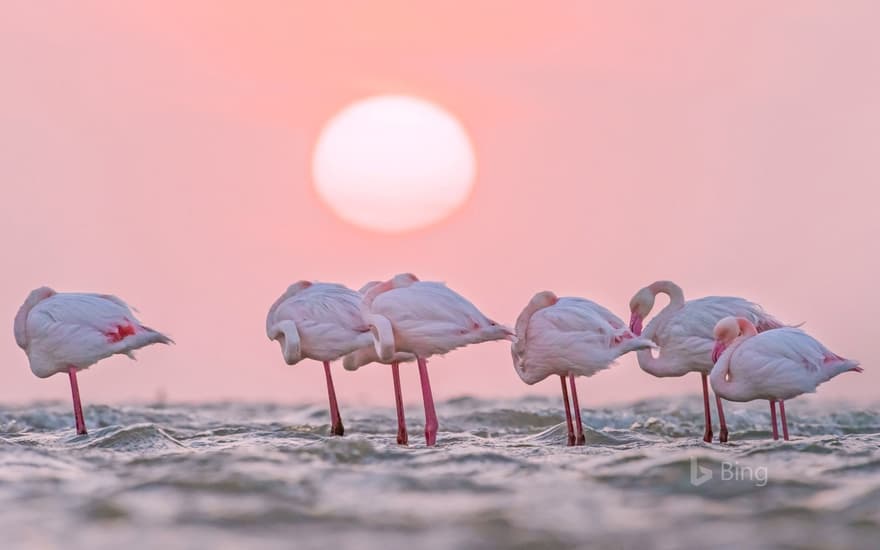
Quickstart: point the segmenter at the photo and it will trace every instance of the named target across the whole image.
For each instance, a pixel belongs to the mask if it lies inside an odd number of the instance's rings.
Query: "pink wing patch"
[[[111,331],[105,332],[109,342],[114,343],[118,342],[129,336],[135,335],[135,327],[130,323],[123,325],[118,325],[115,329],[115,331]]]

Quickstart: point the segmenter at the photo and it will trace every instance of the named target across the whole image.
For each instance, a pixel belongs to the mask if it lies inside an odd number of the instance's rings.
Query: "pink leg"
[[[403,404],[399,371],[399,363],[393,362],[391,365],[394,386],[396,407],[397,410],[398,424],[397,443],[401,445],[408,445],[408,435],[406,427]]]
[[[779,439],[778,432],[776,414],[775,400],[769,400],[770,406],[773,438],[775,440]]]
[[[721,397],[716,394],[716,407],[718,412],[720,425],[719,442],[724,443],[728,442],[728,429],[726,424],[726,420],[724,414]]]
[[[342,436],[344,435],[344,427],[342,423],[330,369],[330,365],[328,361],[323,362],[329,399],[331,419],[331,435]]]
[[[585,445],[585,436],[583,430],[583,426],[581,418],[581,411],[579,405],[575,380],[574,375],[570,374],[569,376],[569,380],[571,388],[572,404],[575,413],[576,431],[576,445]]]
[[[71,366],[68,370],[72,394],[75,419],[77,434],[80,435],[86,435],[87,431],[84,420],[76,376],[76,368]]]
[[[575,446],[575,437],[569,402],[565,376],[560,375],[561,384],[568,431],[567,434],[567,446]]]
[[[708,384],[707,373],[701,373],[703,396],[704,400],[705,430],[703,440],[706,442],[711,442],[713,438],[711,416],[709,400]]]
[[[780,419],[782,424],[783,438],[785,441],[789,440],[789,435],[785,410],[784,404],[784,400],[779,400]]]
[[[425,359],[421,357],[417,357],[418,366],[423,396],[423,400],[425,411],[425,427],[426,445],[431,446],[435,445],[438,428],[438,422],[435,410],[433,398]]]

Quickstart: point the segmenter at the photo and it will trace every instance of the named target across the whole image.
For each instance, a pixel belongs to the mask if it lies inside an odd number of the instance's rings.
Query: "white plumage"
[[[434,444],[438,425],[427,371],[426,358],[471,344],[495,340],[512,339],[513,331],[489,319],[470,302],[441,283],[419,281],[413,274],[400,274],[389,280],[373,285],[365,293],[362,304],[363,321],[369,325],[373,336],[376,356],[384,362],[393,362],[397,353],[409,353],[417,357],[426,415],[426,441],[429,446]]]
[[[706,425],[703,439],[709,443],[713,438],[707,379],[713,365],[711,354],[714,341],[713,330],[716,323],[726,316],[741,316],[749,319],[762,331],[785,326],[758,305],[739,297],[712,296],[685,301],[681,287],[669,281],[657,281],[635,293],[630,303],[631,316],[630,327],[635,334],[651,339],[659,348],[656,356],[650,349],[637,351],[638,364],[642,370],[656,377],[679,377],[691,372],[701,373]],[[668,294],[670,303],[651,320],[642,333],[642,322],[652,310],[657,293]],[[721,422],[720,441],[727,441],[727,434],[721,402],[716,397],[716,404]]]
[[[344,432],[329,363],[364,346],[369,346],[373,343],[369,328],[361,318],[361,295],[340,284],[300,281],[290,286],[273,304],[268,311],[266,322],[266,331],[268,338],[279,342],[284,360],[288,365],[293,365],[306,358],[321,361],[324,367],[331,417],[331,434],[342,436]]]
[[[395,352],[407,352],[423,358],[445,353],[470,344],[512,338],[513,330],[489,319],[469,301],[442,283],[421,281],[409,274],[403,274],[371,288],[364,297],[364,321],[373,327],[377,355],[384,361],[392,361]]]
[[[649,339],[635,337],[619,318],[602,306],[586,299],[573,297],[558,298],[553,292],[546,291],[535,294],[516,320],[516,337],[511,347],[514,368],[521,379],[528,384],[534,384],[552,375],[560,376],[567,425],[569,445],[585,443],[575,380],[576,376],[590,376],[609,367],[620,356],[630,351],[654,347]],[[565,378],[569,378],[575,417],[572,421]]]
[[[787,400],[805,393],[814,393],[819,385],[844,372],[853,371],[862,372],[858,362],[838,356],[810,335],[798,328],[787,327],[776,330],[740,338],[729,346],[719,358],[710,376],[713,390],[724,399],[740,402],[758,399],[777,400]]]
[[[770,405],[773,437],[778,440],[775,403],[779,402],[784,439],[789,439],[784,401],[805,393],[815,392],[817,386],[844,372],[863,372],[858,362],[844,358],[832,352],[817,340],[798,328],[786,327],[760,333],[748,318],[727,317],[719,321],[714,330],[716,342],[713,354],[717,361],[710,375],[711,386],[717,395],[732,401],[768,400]]]
[[[113,295],[82,293],[58,293],[47,286],[32,291],[18,311],[14,321],[15,342],[26,352],[32,372],[42,379],[58,373],[67,373],[70,379],[77,433],[87,434],[76,377],[78,371],[86,369],[103,359],[116,354],[124,354],[134,359],[134,350],[156,343],[168,344],[173,341],[163,334],[142,324],[124,301]]]
[[[597,372],[607,368],[620,356],[630,351],[653,348],[652,342],[644,338],[637,338],[627,329],[622,320],[602,306],[584,298],[570,297],[557,298],[552,292],[537,293],[516,321],[516,340],[511,347],[516,372],[526,384],[534,384],[552,375],[591,376]]]
[[[103,359],[116,354],[123,354],[133,358],[135,350],[154,343],[171,344],[171,339],[161,333],[141,324],[127,304],[116,296],[84,293],[58,293],[46,286],[33,291],[19,310],[15,320],[15,334],[17,343],[27,354],[32,372],[40,378],[67,371],[71,366],[79,370],[86,369]]]

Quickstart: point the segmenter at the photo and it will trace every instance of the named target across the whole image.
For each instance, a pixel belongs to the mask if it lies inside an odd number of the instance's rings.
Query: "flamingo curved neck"
[[[666,360],[661,356],[655,357],[652,352],[652,349],[640,349],[636,351],[636,355],[639,366],[642,370],[656,377],[669,377],[680,376],[684,373],[678,371],[675,364]]]
[[[724,399],[741,402],[753,399],[745,380],[740,376],[733,376],[730,372],[730,360],[735,350],[742,342],[745,338],[739,337],[730,344],[711,371],[710,375],[710,379],[713,390]]]
[[[684,306],[685,301],[683,291],[678,285],[670,281],[657,281],[648,287],[655,296],[660,293],[666,294],[669,298],[670,302],[664,309],[664,311],[672,306],[676,309]]]

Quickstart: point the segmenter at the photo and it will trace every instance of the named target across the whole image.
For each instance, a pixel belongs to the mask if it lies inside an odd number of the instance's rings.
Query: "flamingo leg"
[[[720,396],[716,394],[716,406],[719,418],[720,426],[719,438],[719,442],[724,443],[728,442],[728,430],[722,404],[722,401]]]
[[[331,435],[342,436],[344,435],[344,427],[342,423],[330,369],[330,364],[327,360],[323,362],[325,374],[329,400],[331,419]]]
[[[769,400],[770,406],[771,419],[772,427],[773,439],[778,440],[779,438],[777,424],[776,409],[775,405],[776,401],[771,399]]]
[[[427,369],[426,360],[421,357],[417,357],[418,366],[423,396],[423,400],[425,411],[425,433],[427,446],[434,446],[436,442],[436,437],[438,429],[438,423]]]
[[[87,430],[85,424],[84,419],[76,376],[76,367],[70,366],[68,370],[71,388],[77,435],[87,435]]]
[[[583,430],[583,426],[581,418],[581,412],[578,400],[576,384],[574,375],[570,373],[569,380],[571,389],[572,405],[575,415],[576,445],[585,445],[585,436]]]
[[[391,365],[394,387],[395,395],[395,399],[398,421],[397,443],[400,445],[408,445],[408,435],[406,427],[402,397],[399,369],[399,363],[394,361]]]
[[[568,431],[567,434],[567,446],[575,446],[575,437],[568,396],[568,393],[565,376],[560,374],[561,385]]]
[[[703,440],[708,443],[712,441],[713,437],[709,399],[708,384],[708,378],[706,373],[701,373],[703,397],[704,401],[705,429]]]
[[[779,400],[780,421],[782,426],[783,438],[785,441],[789,440],[789,435],[786,416],[784,404],[784,400]]]

